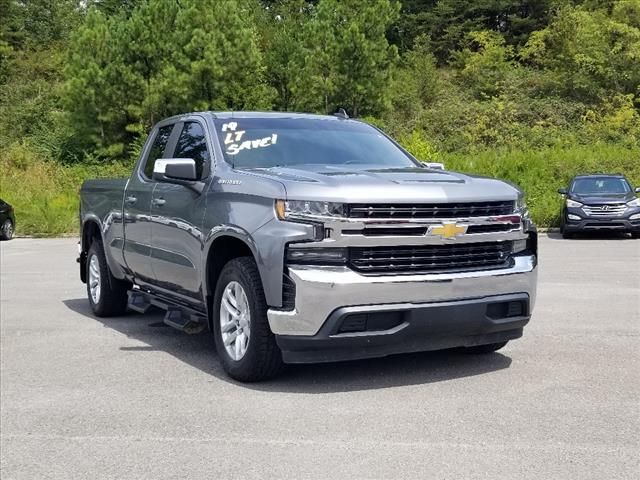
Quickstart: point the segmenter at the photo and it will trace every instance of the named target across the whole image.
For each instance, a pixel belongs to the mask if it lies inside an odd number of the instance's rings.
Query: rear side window
[[[174,152],[173,158],[190,158],[194,160],[196,164],[196,170],[198,178],[202,178],[205,165],[210,159],[206,144],[205,134],[202,126],[197,122],[185,122]]]
[[[173,124],[159,128],[159,129],[145,162],[143,170],[145,176],[150,179],[152,178],[155,161],[163,156],[168,140],[173,128]]]

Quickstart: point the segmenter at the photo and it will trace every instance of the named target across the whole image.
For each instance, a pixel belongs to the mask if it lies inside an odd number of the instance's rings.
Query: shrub
[[[15,206],[17,234],[25,235],[48,236],[78,232],[79,187],[85,179],[94,177],[129,176],[130,166],[118,163],[106,164],[86,164],[62,165],[53,161],[46,159],[28,143],[15,143],[0,152],[0,170],[2,174],[0,185],[0,198]]]

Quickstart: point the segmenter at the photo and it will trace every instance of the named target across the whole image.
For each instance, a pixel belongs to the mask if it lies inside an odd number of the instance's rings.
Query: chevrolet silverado
[[[143,313],[153,306],[166,310],[165,323],[188,332],[211,330],[224,371],[239,381],[255,381],[275,376],[285,363],[327,362],[458,347],[472,353],[490,353],[521,336],[534,307],[537,277],[537,234],[520,190],[511,184],[493,179],[450,172],[420,162],[379,129],[345,115],[323,116],[303,114],[240,112],[200,112],[167,118],[154,126],[129,179],[86,180],[81,189],[80,277],[86,283],[89,304],[96,316],[122,315],[127,308]]]

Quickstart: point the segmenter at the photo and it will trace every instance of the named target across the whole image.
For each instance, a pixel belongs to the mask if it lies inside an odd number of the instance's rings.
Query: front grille
[[[405,246],[391,247],[349,247],[349,263],[352,269],[365,274],[404,274],[453,272],[508,267],[513,246],[511,241],[491,242],[445,245]]]
[[[348,208],[348,214],[349,218],[368,219],[430,219],[475,217],[508,215],[514,213],[515,205],[514,201],[493,201],[489,202],[459,203],[424,204],[351,204]]]
[[[606,205],[587,205],[583,206],[583,210],[587,215],[597,217],[609,217],[622,215],[627,208],[626,204],[610,204]]]

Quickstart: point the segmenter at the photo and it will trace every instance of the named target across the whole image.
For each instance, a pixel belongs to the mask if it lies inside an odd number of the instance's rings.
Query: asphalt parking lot
[[[436,352],[349,363],[290,367],[282,377],[268,383],[244,385],[231,381],[223,374],[208,333],[190,336],[164,326],[160,314],[98,319],[91,316],[77,271],[75,239],[17,240],[0,244],[1,260],[1,397],[1,479],[22,479],[299,478],[622,479],[640,478],[640,240],[605,238],[566,240],[545,236],[542,240],[539,294],[534,316],[523,337],[496,354],[478,358],[454,352]]]

